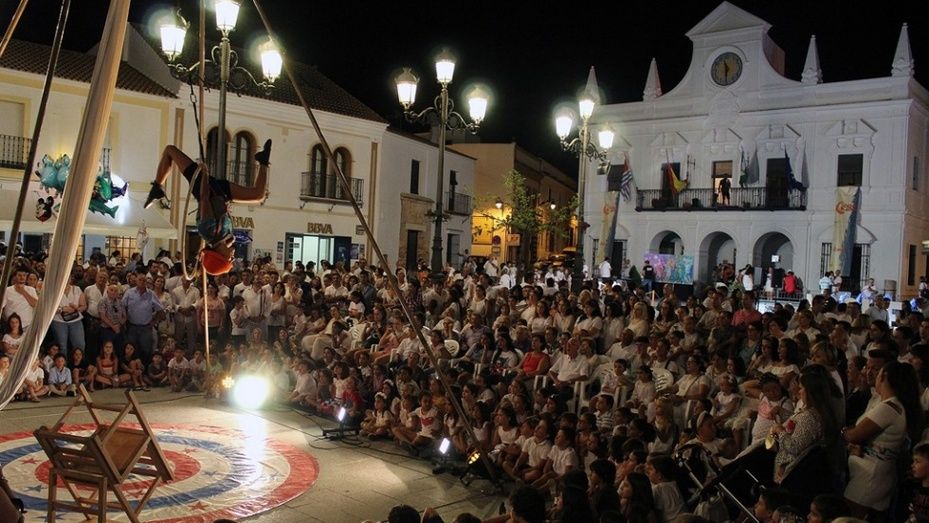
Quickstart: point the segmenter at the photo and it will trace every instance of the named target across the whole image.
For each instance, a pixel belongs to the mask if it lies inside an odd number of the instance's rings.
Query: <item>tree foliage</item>
[[[570,224],[578,203],[576,195],[567,204],[551,209],[548,202],[540,202],[538,193],[527,185],[525,176],[513,169],[503,175],[503,184],[506,190],[504,195],[495,196],[491,195],[483,197],[477,208],[481,209],[475,214],[486,219],[485,223],[489,222],[492,230],[504,230],[521,235],[520,247],[521,252],[520,259],[526,262],[531,255],[528,251],[529,239],[541,233],[552,233],[565,238],[570,234]],[[502,213],[497,214],[485,211],[499,201],[503,203]],[[479,235],[483,232],[482,225],[475,225],[475,234]]]

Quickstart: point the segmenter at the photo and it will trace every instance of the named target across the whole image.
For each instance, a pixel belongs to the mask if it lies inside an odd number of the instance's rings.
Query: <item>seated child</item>
[[[168,363],[168,379],[172,392],[180,392],[185,389],[189,383],[190,377],[190,369],[189,362],[182,351],[176,349],[174,357]]]
[[[686,510],[684,500],[675,480],[676,472],[676,466],[671,457],[665,456],[648,457],[646,468],[646,473],[652,485],[652,491],[656,509],[659,515],[659,520],[668,523],[675,521],[678,515]]]
[[[533,484],[534,487],[544,490],[549,489],[553,484],[558,482],[569,471],[575,469],[579,466],[579,459],[573,444],[575,437],[575,432],[572,428],[563,427],[558,430],[555,438],[554,445],[550,449],[546,460],[543,474]]]
[[[159,387],[168,384],[168,375],[167,368],[162,355],[160,352],[155,352],[152,357],[152,361],[148,365],[144,379],[145,383],[149,386],[154,386]]]
[[[361,434],[373,439],[376,438],[384,438],[390,436],[391,432],[391,428],[394,422],[394,418],[392,413],[387,407],[385,394],[382,392],[375,393],[374,410],[366,410],[365,418],[361,423]]]
[[[75,396],[74,387],[72,383],[72,371],[65,366],[66,359],[64,355],[59,353],[54,357],[54,364],[48,372],[48,384],[50,393],[59,396]]]

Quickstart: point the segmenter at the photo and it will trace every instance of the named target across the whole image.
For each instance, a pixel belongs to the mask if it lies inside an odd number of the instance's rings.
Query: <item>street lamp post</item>
[[[214,76],[218,65],[219,104],[218,109],[218,127],[216,148],[217,154],[212,174],[221,179],[226,179],[226,148],[225,143],[227,90],[231,89],[238,93],[251,86],[266,92],[273,88],[273,83],[280,74],[283,62],[282,56],[270,40],[259,47],[264,81],[259,81],[246,69],[238,65],[238,54],[231,48],[229,34],[234,30],[240,7],[238,0],[214,0],[214,7],[216,18],[216,25],[221,34],[220,44],[213,47],[210,54],[211,58],[188,66],[173,62],[181,53],[189,24],[177,13],[175,19],[161,25],[162,50],[169,60],[169,67],[173,76],[190,84],[195,84],[199,68],[204,68],[204,78],[209,67]]]
[[[586,182],[588,163],[595,159],[599,160],[598,173],[605,174],[610,165],[606,151],[613,146],[614,133],[608,128],[602,129],[598,134],[599,148],[590,141],[589,119],[593,113],[595,102],[591,93],[585,93],[579,101],[579,112],[581,119],[581,124],[578,129],[578,136],[568,142],[567,138],[571,133],[574,123],[574,116],[568,113],[557,115],[555,119],[556,132],[560,140],[563,149],[574,154],[579,157],[579,178],[578,191],[579,195],[577,212],[579,233],[576,248],[577,255],[572,270],[571,291],[579,294],[583,283],[584,247],[584,231],[586,224],[584,213],[584,206]]]
[[[445,279],[442,257],[442,223],[447,217],[443,208],[444,158],[446,147],[446,130],[466,129],[475,134],[486,114],[489,96],[481,87],[475,87],[468,95],[469,112],[472,122],[467,122],[463,116],[454,110],[454,103],[449,99],[448,86],[452,81],[455,65],[454,57],[445,50],[437,56],[435,64],[437,80],[441,88],[440,94],[434,99],[433,105],[418,113],[411,109],[414,102],[419,80],[408,67],[395,79],[399,101],[403,108],[405,118],[411,122],[424,122],[438,126],[438,166],[435,210],[430,214],[434,221],[434,230],[431,256],[430,279],[439,282]]]

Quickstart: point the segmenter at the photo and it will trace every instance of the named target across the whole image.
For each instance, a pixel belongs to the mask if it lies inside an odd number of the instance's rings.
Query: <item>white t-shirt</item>
[[[547,458],[552,447],[552,443],[547,440],[537,441],[535,437],[530,437],[523,444],[522,449],[528,456],[528,465],[531,467],[537,467]]]
[[[608,260],[604,260],[604,261],[600,263],[599,268],[600,278],[611,278],[611,265]]]
[[[244,307],[241,309],[235,309],[231,310],[229,315],[232,322],[231,325],[231,336],[243,336],[247,334],[247,329],[245,325],[245,321],[247,317]],[[241,326],[237,325],[236,321],[240,321],[242,324]]]
[[[171,358],[168,363],[168,368],[175,370],[188,370],[190,367],[189,361],[185,358],[183,358],[179,361],[175,358]]]
[[[569,465],[570,467],[577,468],[579,464],[579,460],[575,449],[570,445],[563,449],[562,449],[557,446],[552,446],[547,457],[552,461],[552,468],[554,472],[560,476],[564,475],[568,470]]]
[[[40,367],[36,367],[27,374],[26,380],[31,383],[37,383],[35,382],[43,383],[45,376],[45,370]]]
[[[420,432],[417,434],[420,436],[431,438],[440,433],[442,426],[442,421],[438,414],[438,409],[434,406],[427,411],[423,411],[422,407],[418,408],[412,413],[419,418],[421,426]]]
[[[15,286],[9,286],[6,292],[3,307],[3,319],[6,320],[11,314],[16,313],[21,319],[22,328],[25,330],[32,322],[34,313],[34,307],[27,302],[25,298],[16,291]],[[35,289],[28,286],[23,286],[24,292],[30,295],[33,299],[37,299],[37,293]]]

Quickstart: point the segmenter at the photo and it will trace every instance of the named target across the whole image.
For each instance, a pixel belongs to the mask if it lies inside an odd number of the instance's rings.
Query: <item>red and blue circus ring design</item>
[[[319,473],[318,463],[313,456],[294,446],[269,437],[259,431],[256,435],[234,429],[208,426],[154,424],[153,428],[167,460],[175,473],[175,480],[158,487],[139,517],[144,521],[168,523],[208,523],[220,518],[239,519],[260,513],[281,505],[299,496],[313,485]],[[49,471],[51,465],[30,431],[0,435],[0,463],[13,491],[23,500],[27,508],[27,521],[46,521]],[[122,489],[132,503],[141,498],[145,487],[144,482],[133,482],[131,476]],[[66,425],[65,432],[90,434],[93,424]],[[57,521],[85,521],[81,513],[57,512]],[[112,510],[107,520],[127,521],[126,515]],[[64,500],[71,499],[66,489],[58,488],[58,497]]]

